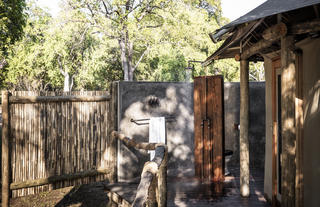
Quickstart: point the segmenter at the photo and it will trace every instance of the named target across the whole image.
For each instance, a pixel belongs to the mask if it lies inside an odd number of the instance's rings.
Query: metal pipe
[[[138,125],[148,125],[149,123],[145,121],[149,121],[150,119],[151,118],[146,118],[144,119],[130,119],[130,122],[132,122]],[[165,117],[165,121],[168,122],[172,122],[176,121],[176,118],[173,116],[168,116],[170,117]],[[141,122],[143,123],[140,123]]]

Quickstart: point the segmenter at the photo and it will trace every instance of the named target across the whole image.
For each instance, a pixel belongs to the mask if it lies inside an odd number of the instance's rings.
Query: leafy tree
[[[87,18],[94,27],[99,28],[101,33],[107,37],[115,40],[119,43],[119,48],[122,68],[124,73],[124,80],[133,80],[133,74],[148,50],[150,43],[144,35],[147,30],[161,26],[163,19],[157,12],[166,6],[166,0],[87,0],[69,0],[69,4],[74,8],[87,14]],[[137,47],[138,42],[144,42]]]
[[[265,77],[264,66],[262,62],[256,62],[258,63],[250,62],[249,67],[249,80],[252,81],[265,81]]]
[[[88,90],[107,89],[112,81],[117,80],[121,80],[123,75],[122,68],[120,61],[120,56],[118,52],[117,43],[106,38],[102,38],[97,41],[96,39],[96,44],[90,56],[86,56],[84,63],[83,69],[79,71],[78,75],[75,77],[76,89],[79,90],[85,89]]]
[[[23,27],[25,24],[25,17],[24,10],[26,6],[25,1],[23,0],[12,0],[8,1],[4,0],[0,0],[0,5],[0,51],[5,53],[7,50],[9,45],[14,43],[14,42],[20,38],[23,33]]]
[[[43,10],[37,7],[33,3],[28,6],[29,10],[28,20],[27,20],[23,38],[15,43],[8,52],[8,56],[7,60],[8,62],[7,73],[5,76],[5,81],[8,87],[13,89],[24,90],[35,90],[33,89],[44,90],[48,85],[48,77],[46,64],[47,60],[43,57],[43,49],[42,45],[44,44],[46,36],[46,32],[49,27],[49,22],[51,19],[50,15]]]
[[[70,10],[59,17],[54,19],[45,11],[31,3],[29,6],[29,16],[27,24],[25,28],[25,34],[21,41],[16,42],[9,53],[8,62],[8,73],[5,80],[9,87],[13,89],[24,90],[60,90],[69,91],[73,88],[78,90],[85,89],[104,89],[108,87],[109,82],[119,79],[122,74],[120,62],[120,56],[115,52],[116,44],[108,39],[102,37],[92,29],[88,23],[82,20],[83,18],[80,13]]]
[[[67,0],[59,17],[53,19],[48,13],[32,4],[28,6],[29,10],[28,21],[25,28],[25,34],[21,41],[17,41],[9,52],[6,82],[11,88],[27,90],[61,90],[106,89],[111,81],[120,79],[133,80],[133,72],[136,80],[171,81],[183,81],[187,79],[186,67],[189,60],[204,60],[217,49],[219,45],[213,45],[207,34],[220,27],[218,20],[222,22],[220,0],[202,1],[181,0],[171,1],[134,1],[132,10],[121,4],[129,1],[112,1],[107,5],[108,1],[74,0]],[[206,68],[202,68],[200,64],[194,64],[194,75],[224,74],[226,81],[239,80],[238,64],[232,60],[218,61]],[[154,9],[148,7],[154,5]]]
[[[83,70],[85,59],[92,51],[95,39],[90,35],[90,28],[88,24],[81,22],[75,22],[70,19],[75,18],[67,15],[62,19],[65,19],[65,22],[60,22],[56,23],[57,26],[48,31],[47,37],[46,41],[44,45],[44,51],[46,58],[51,61],[48,66],[53,68],[58,68],[60,73],[63,75],[64,81],[63,90],[66,92],[71,91],[74,83],[74,77],[82,70]],[[48,75],[56,76],[57,70],[52,70],[53,74]]]
[[[203,61],[217,49],[220,45],[213,45],[208,34],[219,27],[217,20],[206,8],[199,6],[203,1],[182,1],[176,0],[160,12],[160,15],[163,16],[164,21],[161,28],[157,28],[152,31],[154,45],[150,49],[145,59],[141,62],[140,67],[136,70],[137,79],[140,80],[184,81],[188,78],[185,69],[189,60]],[[204,69],[200,63],[194,63],[193,76],[205,75],[222,74],[226,75],[226,80],[230,81],[238,79],[238,70],[236,61],[231,60],[222,60]],[[216,16],[222,20],[221,9],[216,11]],[[178,77],[170,74],[182,73]],[[219,1],[210,1],[219,5]],[[177,64],[172,64],[174,60]],[[163,64],[167,62],[169,64]],[[165,67],[170,67],[170,69]]]
[[[15,41],[19,40],[23,33],[23,27],[25,24],[25,15],[24,10],[26,5],[24,0],[12,0],[8,1],[4,0],[0,0],[0,87],[3,87],[3,83],[7,70],[4,68],[7,64],[6,55],[7,57],[7,51],[10,45],[12,45]]]
[[[186,65],[186,61],[183,55],[181,54],[176,54],[172,53],[172,55],[164,55],[158,59],[157,67],[154,72],[152,76],[152,80],[155,81],[179,81],[186,80],[186,78],[187,74],[185,69]]]
[[[17,42],[10,55],[9,70],[7,78],[7,82],[13,84],[17,89],[38,90],[43,90],[51,88],[60,88],[63,81],[64,91],[69,91],[72,89],[74,77],[81,68],[83,64],[87,49],[91,47],[92,39],[87,35],[88,27],[83,23],[74,23],[70,24],[65,15],[64,22],[53,21],[48,13],[37,7],[33,4],[30,5],[28,24],[25,30],[25,35],[21,42]]]

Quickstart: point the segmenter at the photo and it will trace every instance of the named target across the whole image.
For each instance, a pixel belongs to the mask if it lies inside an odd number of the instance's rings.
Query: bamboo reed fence
[[[9,93],[5,90],[2,94],[2,115],[3,119],[2,134],[2,206],[8,206],[10,192],[13,197],[21,196],[73,185],[78,185],[96,181],[107,180],[114,182],[116,177],[116,143],[110,135],[115,126],[114,119],[114,103],[107,91],[77,92],[67,93],[47,92],[17,92]]]

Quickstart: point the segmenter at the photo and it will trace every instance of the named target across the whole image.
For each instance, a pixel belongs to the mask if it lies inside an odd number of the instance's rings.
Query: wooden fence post
[[[250,192],[249,181],[250,177],[249,168],[249,141],[248,137],[249,117],[249,77],[248,79],[249,73],[249,62],[246,60],[241,60],[240,63],[240,190],[241,196],[246,197],[250,196]]]
[[[118,86],[119,88],[118,82],[113,82],[111,86],[110,95],[111,93],[110,109],[109,107],[110,112],[108,116],[109,121],[109,131],[108,136],[110,136],[110,147],[109,145],[110,154],[112,161],[113,162],[109,164],[111,164],[113,168],[113,172],[111,176],[110,177],[110,182],[117,182],[117,141],[116,137],[112,136],[112,131],[117,130],[118,110]]]
[[[9,143],[9,92],[7,91],[3,91],[2,94],[2,207],[7,207],[9,206],[10,188],[9,190],[10,173],[9,152],[10,148]]]

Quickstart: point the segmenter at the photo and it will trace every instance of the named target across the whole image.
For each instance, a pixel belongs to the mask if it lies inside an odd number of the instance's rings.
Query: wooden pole
[[[132,205],[133,207],[150,206],[147,204],[152,204],[155,202],[155,198],[158,202],[158,206],[162,207],[166,206],[167,195],[167,191],[165,183],[166,179],[166,171],[161,172],[164,173],[159,177],[164,176],[156,182],[161,182],[160,186],[155,182],[153,182],[157,175],[159,175],[161,168],[166,169],[167,162],[166,158],[167,154],[167,147],[164,145],[158,145],[155,150],[155,158],[151,161],[145,163],[142,174],[141,175],[141,179],[137,191],[136,196]],[[154,196],[156,188],[158,188],[158,198],[156,198]]]
[[[69,174],[61,175],[51,176],[47,178],[42,178],[34,180],[29,180],[20,182],[12,183],[10,184],[10,188],[11,190],[15,190],[25,188],[34,187],[49,184],[51,184],[62,181],[67,181],[81,178],[92,177],[101,174],[108,174],[112,172],[112,169],[110,168],[106,168],[108,169],[96,169],[79,172],[73,174]]]
[[[281,132],[282,138],[282,158],[281,162],[282,170],[281,177],[282,175],[281,207],[295,207],[295,178],[296,167],[295,162],[296,140],[295,117],[295,95],[296,91],[295,68],[295,58],[294,54],[292,50],[294,43],[294,39],[291,35],[286,37],[281,39],[281,64],[283,68],[282,72],[281,81],[281,121],[282,128]]]
[[[117,150],[118,146],[116,137],[111,134],[114,130],[117,130],[118,126],[118,94],[119,82],[113,82],[112,85],[110,92],[112,97],[110,102],[109,103],[109,107],[110,113],[108,113],[108,126],[109,133],[108,131],[109,141],[109,150],[110,160],[111,158],[109,165],[113,166],[113,173],[111,174],[109,178],[110,182],[117,182],[118,177],[117,170],[117,155],[118,151]]]
[[[114,131],[111,133],[112,137],[116,138],[124,142],[127,146],[136,148],[137,149],[151,150],[155,150],[156,146],[160,144],[155,143],[141,142],[137,142],[134,140],[130,138],[125,136],[125,135],[120,133],[116,131]]]
[[[9,92],[7,91],[3,91],[2,94],[2,207],[8,207],[9,205],[9,199],[10,193],[9,184],[10,178],[9,153],[10,148],[9,143]]]
[[[104,96],[14,96],[10,97],[10,102],[11,104],[22,103],[33,103],[52,102],[99,102],[110,101],[111,99],[112,98],[108,95]]]
[[[158,181],[157,192],[158,190],[157,202],[159,207],[166,207],[167,205],[167,169],[168,155],[167,151],[168,151],[167,147],[165,147],[165,152],[162,163],[161,164],[159,168],[158,175]]]
[[[241,60],[240,63],[240,143],[240,192],[242,197],[247,197],[250,195],[249,180],[250,175],[249,168],[249,142],[248,138],[249,116],[249,62],[246,60]]]
[[[296,190],[295,188],[296,192],[295,191],[296,197],[296,204],[294,204],[298,207],[303,207],[304,205],[304,188],[303,183],[304,178],[303,169],[303,126],[304,122],[303,117],[303,76],[302,51],[298,51],[296,54],[296,97],[295,101],[296,119]]]

